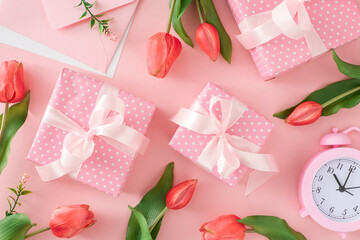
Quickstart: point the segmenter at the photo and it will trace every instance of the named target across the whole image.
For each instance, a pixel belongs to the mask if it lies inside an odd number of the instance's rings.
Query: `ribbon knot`
[[[272,155],[255,153],[261,150],[259,146],[241,137],[231,134],[227,132],[243,115],[247,108],[244,104],[238,101],[234,98],[228,100],[217,97],[211,97],[208,112],[200,103],[196,102],[191,109],[181,108],[177,114],[171,120],[177,124],[200,134],[208,135],[212,135],[212,139],[208,142],[202,151],[196,162],[199,165],[211,172],[216,165],[219,175],[225,178],[230,177],[242,164],[254,170],[261,171],[263,176],[253,175],[256,176],[249,180],[246,195],[263,183],[267,179],[264,175],[267,173],[273,173],[278,171],[277,165]],[[218,102],[220,105],[220,118],[216,118],[216,113],[213,109]]]
[[[322,53],[328,51],[326,47],[313,25],[309,15],[305,6],[305,2],[310,2],[310,0],[285,0],[272,10],[259,13],[245,18],[237,25],[242,33],[236,37],[246,49],[251,49],[259,46],[273,39],[282,34],[291,39],[297,40],[304,36],[311,54],[314,57]],[[297,16],[297,23],[295,20]]]
[[[118,96],[119,90],[105,83],[101,89],[96,103],[89,119],[89,129],[88,131],[81,127],[71,119],[56,109],[49,105],[43,118],[43,122],[68,132],[64,139],[61,154],[61,158],[47,165],[36,167],[40,177],[44,181],[52,180],[63,176],[68,175],[76,179],[80,171],[82,165],[92,154],[95,148],[95,136],[100,138],[120,151],[134,158],[137,153],[143,154],[149,141],[145,136],[136,130],[124,124],[125,104]],[[110,116],[110,113],[114,113],[114,116]]]
[[[221,132],[216,135],[216,136],[220,138],[221,139],[227,139],[228,134],[223,132]]]

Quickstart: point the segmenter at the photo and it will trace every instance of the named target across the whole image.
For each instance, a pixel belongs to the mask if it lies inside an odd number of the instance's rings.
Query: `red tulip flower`
[[[164,78],[168,73],[172,65],[178,57],[182,49],[181,42],[175,37],[168,33],[159,32],[148,39],[147,44],[147,60],[148,70],[150,74],[156,77],[160,78]]]
[[[171,189],[169,191],[166,196],[166,205],[168,209],[177,210],[182,208],[186,206],[190,201],[191,200],[194,193],[197,182],[197,179],[191,179],[193,180],[188,180],[181,183],[175,186]]]
[[[63,238],[70,238],[80,233],[85,229],[90,227],[95,224],[96,220],[94,220],[94,216],[93,212],[89,210],[89,206],[84,204],[80,205],[74,205],[59,207],[55,209],[50,220],[49,225],[52,232],[56,237]]]
[[[1,63],[0,68],[0,102],[7,103],[14,103],[18,102],[23,99],[25,93],[25,89],[23,73],[23,65],[14,60],[10,61],[6,61]]]
[[[202,233],[202,240],[243,240],[245,237],[245,233],[246,229],[244,224],[237,222],[240,218],[234,215],[224,215],[202,225],[200,229],[199,229]]]
[[[220,41],[218,32],[216,28],[212,25],[208,23],[204,22],[199,25],[199,26],[196,31],[196,40],[200,48],[209,56],[212,61],[216,61],[217,58],[220,52]]]
[[[285,119],[285,123],[296,126],[310,124],[318,120],[321,115],[323,109],[322,105],[316,102],[312,101],[308,101],[302,103],[296,107],[292,113]]]

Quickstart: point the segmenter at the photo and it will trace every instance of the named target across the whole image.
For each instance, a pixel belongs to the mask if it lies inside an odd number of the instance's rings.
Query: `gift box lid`
[[[93,140],[95,144],[95,148],[92,154],[81,166],[80,171],[76,177],[76,180],[111,194],[117,196],[123,187],[131,170],[134,158],[128,154],[121,151],[105,141],[94,135]],[[48,108],[52,107],[60,112],[69,118],[75,123],[85,130],[89,130],[89,118],[97,102],[98,95],[104,84],[90,77],[73,71],[68,69],[63,69],[49,102]],[[64,139],[68,132],[46,123],[42,122],[37,133],[27,159],[39,164],[44,165],[51,163],[60,158],[62,153]],[[125,103],[124,124],[129,127],[134,129],[143,134],[145,134],[155,110],[155,105],[122,90],[115,89],[118,93],[119,98]],[[114,112],[109,115],[114,116]]]
[[[316,0],[314,1],[306,1],[305,4],[307,12],[316,31],[325,45],[327,49],[335,48],[360,37],[360,14],[358,2],[355,0],[345,0],[341,1],[335,0]],[[251,54],[261,76],[265,80],[273,78],[280,74],[309,61],[313,58],[310,53],[308,45],[303,37],[298,40],[291,39],[282,34],[268,42],[250,50]],[[284,1],[263,0],[255,2],[243,0],[228,0],[229,5],[238,24],[248,17],[260,13],[273,10],[277,6]]]

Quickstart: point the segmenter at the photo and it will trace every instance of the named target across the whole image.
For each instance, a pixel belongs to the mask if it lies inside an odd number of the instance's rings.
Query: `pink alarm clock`
[[[328,229],[339,233],[342,239],[346,239],[346,233],[358,230],[360,229],[360,151],[356,149],[342,146],[351,144],[351,140],[347,134],[352,131],[356,131],[360,132],[360,128],[352,127],[342,132],[338,132],[338,128],[333,128],[331,133],[324,135],[320,141],[320,145],[331,147],[318,153],[309,160],[300,175],[298,193],[301,206],[300,215],[303,217],[309,216],[320,225]]]

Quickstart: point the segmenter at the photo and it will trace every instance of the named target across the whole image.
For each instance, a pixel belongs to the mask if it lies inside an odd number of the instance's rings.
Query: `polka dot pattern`
[[[359,7],[355,0],[313,0],[306,3],[306,7],[313,24],[319,35],[328,49],[335,48],[360,37],[360,14]],[[283,35],[279,35],[278,37],[260,46],[250,50],[252,56],[260,74],[263,79],[271,79],[282,73],[311,60],[310,52],[304,38],[297,40],[293,40],[288,38]],[[262,12],[271,10],[282,2],[282,0],[262,0],[258,1],[244,0],[228,0],[229,5],[238,24],[246,17]]]
[[[117,196],[123,187],[131,170],[134,159],[115,148],[99,138],[95,136],[94,141],[96,145],[95,149],[91,157],[82,165],[81,170],[76,180],[96,188],[112,195]],[[49,105],[55,108],[66,115],[84,129],[88,130],[88,121],[97,99],[97,95],[101,88],[103,83],[85,75],[80,74],[67,69],[63,69],[50,100]],[[41,165],[50,163],[60,158],[64,138],[67,132],[44,123],[41,123],[33,144],[28,156],[28,159]],[[119,97],[126,103],[126,109],[124,123],[144,134],[147,129],[155,110],[155,105],[123,91],[119,91]],[[114,116],[114,113],[109,114]]]
[[[231,127],[226,132],[230,134],[242,137],[260,146],[262,146],[266,141],[274,127],[274,124],[253,110],[248,108],[240,119]],[[180,126],[178,128],[170,142],[170,146],[190,160],[196,163],[202,151],[214,135],[202,135]],[[212,96],[217,96],[221,98],[230,100],[233,97],[212,83],[209,83],[196,99],[205,109],[209,109],[209,102]],[[235,186],[240,181],[244,174],[248,171],[247,167],[242,165],[233,175],[228,178],[222,178],[219,174],[216,165],[212,171],[212,175],[220,179],[224,182],[231,186]],[[213,111],[218,114],[220,113],[220,106],[215,105]]]

